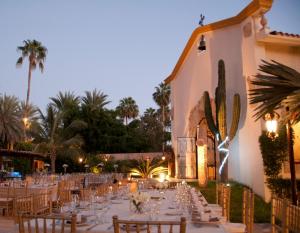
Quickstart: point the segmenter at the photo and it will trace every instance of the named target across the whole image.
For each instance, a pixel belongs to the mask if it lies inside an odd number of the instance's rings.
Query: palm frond
[[[275,61],[269,62],[263,60],[263,64],[259,65],[259,71],[264,72],[261,74],[257,74],[253,80],[251,80],[251,84],[259,86],[249,90],[249,94],[250,104],[258,104],[255,109],[255,113],[254,116],[256,120],[263,117],[267,113],[282,108],[289,109],[288,117],[292,116],[295,123],[299,121],[299,117],[300,107],[296,101],[298,101],[300,97],[300,73],[297,71],[287,66],[282,64]]]

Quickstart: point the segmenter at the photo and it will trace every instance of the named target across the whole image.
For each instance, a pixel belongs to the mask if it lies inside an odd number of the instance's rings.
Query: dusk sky
[[[44,74],[37,70],[33,72],[30,101],[43,110],[51,97],[56,96],[59,91],[72,91],[78,95],[83,95],[86,90],[92,90],[96,88],[104,92],[112,103],[107,107],[114,108],[121,98],[132,96],[140,107],[140,115],[147,107],[156,107],[152,99],[153,89],[171,73],[186,43],[192,32],[198,25],[199,17],[201,13],[205,15],[205,24],[233,16],[239,13],[252,0],[118,0],[88,0],[49,1],[29,0],[0,0],[0,93],[14,95],[24,100],[26,96],[28,65],[26,61],[21,68],[16,68],[15,63],[20,55],[16,50],[17,46],[23,45],[23,40],[30,39],[35,39],[41,42],[48,50]],[[300,33],[300,0],[274,0],[273,7],[270,12],[266,15],[271,29],[292,33]]]

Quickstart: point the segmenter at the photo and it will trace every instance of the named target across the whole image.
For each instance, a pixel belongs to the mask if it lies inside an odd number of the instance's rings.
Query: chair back
[[[220,205],[221,207],[222,203],[221,204],[222,200],[224,189],[225,184],[223,183],[216,182],[216,204]]]
[[[14,198],[13,205],[13,212],[15,217],[16,217],[20,214],[33,214],[33,195],[28,195],[30,196],[16,197]]]
[[[4,198],[4,199],[8,198],[7,199],[11,197],[13,195],[9,194],[11,193],[11,189],[8,185],[6,188],[6,186],[4,187],[0,187],[0,198]]]
[[[291,232],[293,233],[300,232],[300,207],[293,205],[287,199],[283,199],[275,197],[272,197],[272,202],[271,200],[272,206],[271,222],[272,226],[272,233],[278,232],[287,233]]]
[[[71,215],[73,216],[55,215],[38,215],[40,216],[34,215],[20,215],[19,218],[19,233],[51,233],[56,232],[65,233],[69,232],[70,233],[76,233],[76,214]]]
[[[66,203],[71,202],[71,190],[60,190],[58,193],[58,198],[60,203],[62,204]]]
[[[11,188],[14,190],[11,193],[12,196],[13,194],[13,197],[18,197],[27,196],[29,194],[28,191],[28,186],[26,185],[23,187],[19,187],[21,186]]]
[[[89,201],[91,197],[92,193],[92,190],[89,188],[81,188],[80,191],[80,200],[85,201]]]
[[[33,197],[33,214],[38,215],[36,214],[40,214],[51,213],[52,211],[52,195],[51,190],[50,192],[34,194]]]
[[[117,216],[113,216],[113,221],[114,233],[120,233],[122,229],[123,230],[127,233],[134,232],[139,233],[143,231],[144,229],[148,233],[152,233],[156,232],[158,233],[162,233],[162,229],[168,228],[168,233],[185,233],[186,231],[186,220],[183,216],[180,221],[138,221],[124,220],[120,220]],[[177,225],[178,227],[178,231],[174,231],[174,227],[175,229]]]
[[[222,216],[224,216],[225,217],[228,222],[230,218],[230,207],[231,191],[231,187],[223,183],[216,183],[216,203],[222,207]]]
[[[300,207],[298,206],[292,205],[290,202],[287,206],[287,215],[286,213],[287,219],[287,223],[286,225],[289,231],[292,232],[300,232]]]
[[[243,191],[243,207],[242,212],[243,222],[246,226],[246,232],[249,233],[253,233],[254,214],[254,194],[252,190],[247,188],[244,188]]]

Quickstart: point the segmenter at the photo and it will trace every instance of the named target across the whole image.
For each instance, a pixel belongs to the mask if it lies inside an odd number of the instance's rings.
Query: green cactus
[[[219,141],[222,141],[228,136],[231,141],[233,139],[237,131],[240,115],[240,98],[239,94],[235,94],[234,97],[233,109],[231,126],[229,136],[227,130],[226,104],[226,94],[225,71],[225,65],[223,60],[219,60],[218,67],[218,85],[215,91],[215,95],[216,115],[216,123],[212,114],[212,110],[209,93],[208,92],[204,92],[205,111],[205,115],[209,129],[216,135],[219,134]]]
[[[226,104],[226,93],[225,70],[225,65],[223,60],[219,60],[218,65],[218,85],[215,90],[215,98],[216,116],[214,119],[212,112],[212,108],[209,93],[205,90],[204,95],[205,115],[208,126],[212,133],[217,136],[218,143],[222,142],[228,136],[229,140],[233,139],[237,131],[240,117],[240,109],[241,107],[240,102],[240,98],[239,94],[235,94],[233,101],[232,118],[230,130],[228,135],[227,130]],[[226,172],[225,172],[227,177],[227,170]]]

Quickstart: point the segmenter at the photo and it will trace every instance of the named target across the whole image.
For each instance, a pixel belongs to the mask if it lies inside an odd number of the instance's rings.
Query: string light
[[[222,140],[222,143],[217,147],[220,153],[221,152],[225,153],[225,158],[223,160],[219,169],[219,173],[221,176],[222,170],[229,156],[229,149],[225,148],[222,147],[229,141],[229,137],[227,136],[223,142]],[[217,133],[217,138],[219,138],[219,136]]]

